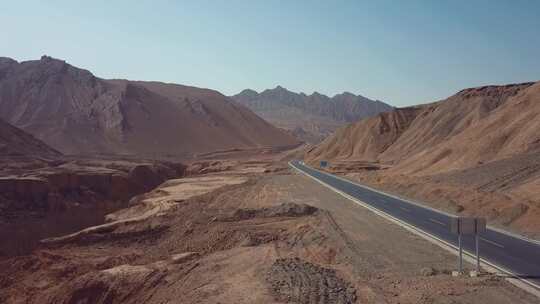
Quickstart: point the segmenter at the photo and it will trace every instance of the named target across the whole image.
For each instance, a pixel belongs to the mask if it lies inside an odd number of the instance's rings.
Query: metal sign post
[[[480,272],[480,261],[479,242],[479,234],[485,232],[486,230],[487,222],[485,218],[476,218],[475,221],[475,232],[476,262],[476,274],[478,275]]]
[[[486,231],[486,220],[483,218],[461,217],[456,217],[451,219],[450,227],[452,233],[458,234],[458,248],[459,252],[458,269],[458,274],[461,274],[463,271],[463,254],[462,235],[475,235],[476,263],[476,273],[478,274],[480,271],[480,264],[479,241],[479,233]]]
[[[459,234],[458,237],[459,255],[459,259],[458,270],[460,274],[463,272],[463,268],[462,253],[462,234]]]
[[[480,273],[480,262],[479,245],[479,237],[477,233],[475,236],[476,258],[476,272],[479,273]]]
[[[456,217],[451,219],[451,223],[450,228],[451,226],[451,232],[455,234],[458,234],[458,251],[459,253],[458,258],[458,273],[461,274],[462,272],[462,242],[460,230],[460,218]]]

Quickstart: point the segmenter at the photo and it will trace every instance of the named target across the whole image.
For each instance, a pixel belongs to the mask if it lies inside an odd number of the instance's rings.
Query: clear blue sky
[[[0,55],[20,60],[36,59],[44,54],[63,59],[74,65],[88,69],[99,77],[166,81],[216,89],[227,95],[234,94],[245,88],[251,88],[259,91],[279,84],[292,90],[310,93],[316,91],[331,95],[345,91],[383,100],[397,106],[428,102],[446,97],[465,87],[493,84],[540,80],[540,1],[530,0],[434,1],[271,1],[218,1],[37,1],[3,1],[0,11],[1,44]]]

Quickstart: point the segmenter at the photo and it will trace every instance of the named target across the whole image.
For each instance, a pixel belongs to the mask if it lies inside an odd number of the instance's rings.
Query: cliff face
[[[32,211],[44,212],[63,211],[81,205],[91,205],[102,204],[107,201],[126,201],[136,195],[149,191],[167,179],[183,176],[186,167],[180,164],[140,162],[116,162],[106,161],[82,162],[67,162],[57,167],[41,167],[25,171],[23,175],[19,170],[12,172],[2,169],[2,178],[0,178],[0,190],[2,194],[0,201],[3,213],[0,222],[7,216],[16,217],[19,213],[26,216]]]
[[[391,106],[379,101],[374,101],[359,95],[355,95],[347,92],[330,97],[317,93],[310,95],[292,92],[280,86],[258,93],[252,90],[245,90],[231,98],[246,106],[262,117],[274,124],[285,129],[293,131],[302,139],[308,142],[318,142],[346,123],[354,121],[380,113],[392,110]]]
[[[0,238],[5,241],[0,244],[0,257],[30,253],[43,238],[71,233],[87,227],[103,223],[106,214],[128,206],[131,198],[151,190],[166,180],[184,176],[186,168],[183,164],[177,163],[138,160],[129,160],[69,159],[61,157],[51,161],[36,161],[14,158],[1,164],[0,169]]]
[[[0,59],[0,118],[32,134],[54,148],[67,154],[128,154],[152,156],[185,155],[222,149],[268,146],[282,146],[296,144],[296,139],[269,124],[250,111],[215,91],[179,85],[154,82],[139,82],[123,80],[107,80],[96,77],[89,72],[72,66],[63,61],[44,56],[40,60],[19,62],[6,58]]]

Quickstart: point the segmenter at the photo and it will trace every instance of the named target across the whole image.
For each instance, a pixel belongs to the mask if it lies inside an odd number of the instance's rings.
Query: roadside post
[[[458,236],[459,256],[459,260],[458,271],[460,275],[463,271],[462,253],[462,235],[460,234]]]
[[[485,232],[486,230],[487,222],[485,218],[476,218],[475,221],[475,234],[476,264],[476,275],[480,274],[480,261],[479,242],[479,234]]]
[[[470,217],[453,217],[451,220],[451,224],[450,226],[451,232],[458,235],[458,248],[459,252],[458,263],[458,273],[453,275],[459,275],[463,273],[463,241],[462,239],[464,235],[476,235],[476,245],[477,265],[477,269],[479,269],[479,259],[478,242],[477,225],[478,219]],[[485,218],[483,222],[485,223]],[[485,224],[484,228],[485,230]]]

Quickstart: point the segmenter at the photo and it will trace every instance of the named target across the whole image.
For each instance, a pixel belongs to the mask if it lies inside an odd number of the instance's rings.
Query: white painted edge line
[[[391,194],[385,192],[377,189],[372,188],[366,185],[360,184],[351,180],[319,170],[315,168],[310,167],[310,168],[323,174],[337,178],[341,180],[355,185],[371,191],[391,197],[417,206],[423,208],[433,211],[437,213],[451,217],[457,217],[457,215],[433,208],[429,206],[425,203],[414,201]],[[489,229],[497,232],[503,234],[540,246],[540,240],[531,239],[524,236],[491,226],[492,225],[486,225]]]
[[[504,246],[496,242],[480,237],[479,238],[479,239],[494,246],[501,248],[504,248]]]
[[[540,246],[540,240],[531,239],[521,235],[514,233],[495,227],[488,225],[487,228],[488,228],[499,233],[507,235],[521,240],[535,244]]]
[[[410,209],[400,206],[399,207],[400,209],[407,212],[410,212]]]
[[[386,219],[398,225],[412,233],[419,236],[457,256],[459,248],[419,228],[413,226],[365,203],[313,177],[295,166],[289,161],[289,165],[300,173],[310,178],[331,190]],[[522,289],[540,298],[540,286],[523,278],[519,278],[517,275],[503,267],[497,265],[481,258],[481,266],[487,271],[494,274],[502,272],[512,277],[504,279],[517,287]],[[462,250],[465,254],[464,259],[473,265],[476,260],[475,254],[471,253],[466,250]]]
[[[436,223],[442,226],[447,226],[446,224],[442,222],[435,219],[429,218],[428,220],[432,222]]]

